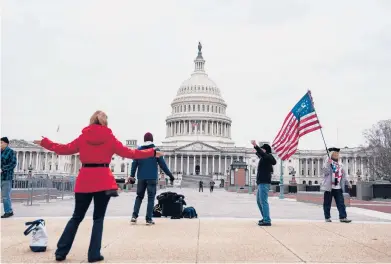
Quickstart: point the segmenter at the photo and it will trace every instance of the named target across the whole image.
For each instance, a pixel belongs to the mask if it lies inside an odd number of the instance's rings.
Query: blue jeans
[[[12,209],[11,198],[12,180],[4,180],[6,181],[1,181],[1,189],[3,205],[4,209],[4,213],[9,213],[14,211]]]
[[[138,217],[142,201],[144,197],[145,193],[147,190],[148,200],[146,216],[146,220],[152,220],[153,211],[154,207],[154,202],[156,193],[157,185],[157,180],[147,180],[139,179],[137,185],[137,196],[135,201],[133,213],[132,217],[136,218]]]
[[[324,194],[324,201],[323,206],[325,219],[330,219],[331,217],[330,213],[332,202],[332,198],[334,197],[337,208],[339,212],[339,219],[343,219],[347,217],[346,208],[344,202],[343,192],[342,189],[332,189],[331,192],[325,191]]]
[[[93,225],[91,234],[90,245],[88,251],[88,259],[91,260],[99,258],[101,254],[101,245],[103,233],[103,227],[106,210],[111,196],[106,195],[105,191],[100,192],[88,193],[75,193],[75,208],[72,217],[68,222],[57,244],[57,249],[54,255],[67,256],[71,248],[79,226],[82,221],[83,220],[92,200],[94,200]]]
[[[257,203],[262,216],[265,223],[271,223],[269,206],[268,201],[268,193],[270,188],[270,184],[259,184],[258,186],[257,199]]]

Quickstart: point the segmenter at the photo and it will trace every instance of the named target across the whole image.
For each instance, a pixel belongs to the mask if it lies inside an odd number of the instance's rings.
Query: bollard
[[[49,195],[50,195],[49,190],[49,178],[47,178],[46,181],[46,202],[49,203],[50,202],[49,199],[50,198]]]
[[[64,199],[64,195],[65,187],[64,180],[64,176],[62,176],[61,184],[61,188],[62,190],[61,191],[62,195],[61,193],[62,199],[63,201]]]
[[[33,180],[31,180],[31,186],[30,201],[30,206],[32,206],[33,202],[33,197],[34,187]]]

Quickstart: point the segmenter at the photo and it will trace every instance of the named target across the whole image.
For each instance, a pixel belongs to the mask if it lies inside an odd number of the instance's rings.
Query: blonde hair
[[[107,116],[103,111],[99,110],[98,110],[91,116],[90,121],[90,125],[95,124],[101,125],[103,126],[107,126],[108,122],[107,121]]]

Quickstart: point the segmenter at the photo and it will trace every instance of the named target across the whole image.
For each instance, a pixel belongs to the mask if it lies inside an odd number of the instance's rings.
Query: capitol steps
[[[183,175],[182,178],[181,187],[192,187],[194,188],[199,186],[199,181],[202,180],[204,184],[204,187],[209,186],[209,182],[212,180],[212,176],[202,175]]]

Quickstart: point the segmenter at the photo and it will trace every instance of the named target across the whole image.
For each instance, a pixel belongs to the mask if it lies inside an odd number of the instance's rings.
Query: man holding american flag
[[[276,163],[275,157],[271,154],[272,152],[271,148],[268,144],[264,144],[260,147],[256,144],[255,140],[252,140],[251,143],[254,147],[256,151],[256,155],[260,158],[259,159],[257,170],[257,178],[256,180],[258,188],[257,193],[257,202],[262,218],[258,223],[259,226],[271,226],[271,222],[269,206],[268,201],[268,193],[270,188],[271,180],[271,176],[273,171],[273,167]]]

